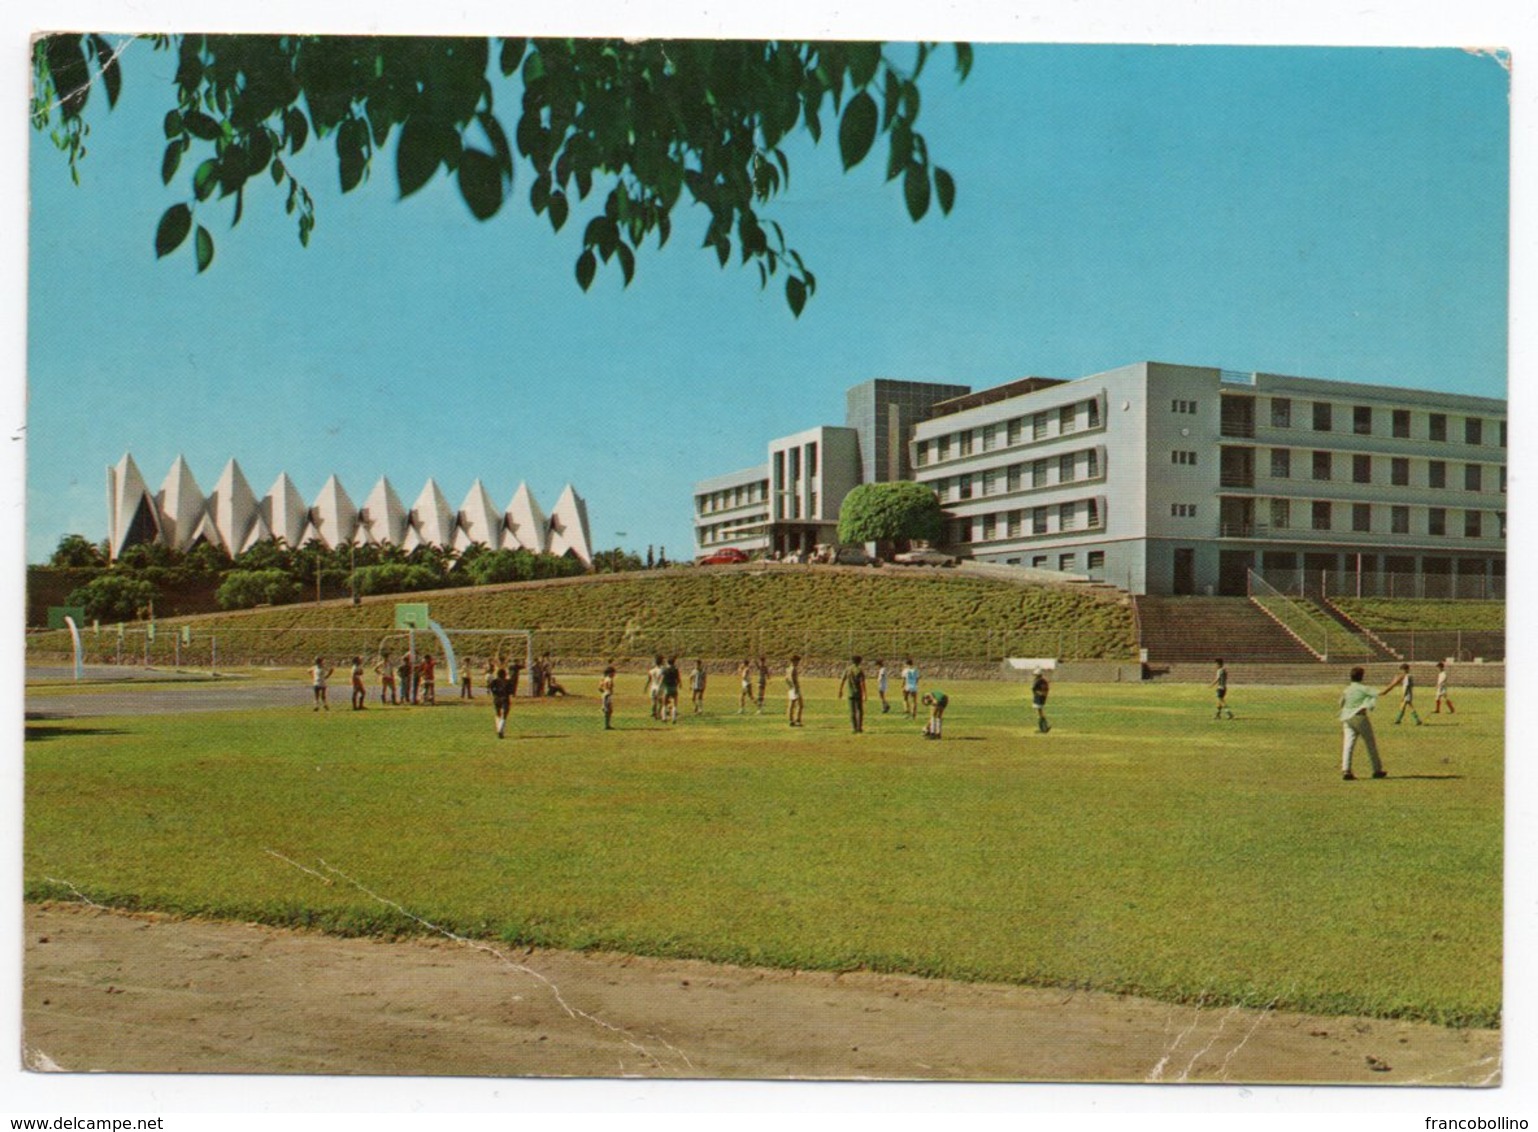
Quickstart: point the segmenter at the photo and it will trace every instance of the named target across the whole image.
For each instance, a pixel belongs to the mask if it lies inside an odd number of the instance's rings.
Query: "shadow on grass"
[[[123,729],[115,728],[64,726],[29,722],[25,726],[24,737],[27,742],[92,735],[115,735],[128,734]],[[30,715],[29,719],[38,718]]]
[[[1395,774],[1391,773],[1388,777],[1387,781],[1406,780],[1428,780],[1432,781],[1455,780],[1461,780],[1464,776],[1460,774]]]

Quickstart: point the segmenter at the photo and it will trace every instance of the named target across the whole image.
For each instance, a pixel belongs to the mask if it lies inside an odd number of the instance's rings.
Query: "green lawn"
[[[825,969],[857,968],[1134,992],[1161,997],[1497,1025],[1501,998],[1502,693],[1462,688],[1458,713],[1416,729],[1377,719],[1390,779],[1341,782],[1334,688],[1234,688],[1235,721],[1214,722],[1202,688],[1059,684],[1052,694],[1050,735],[1035,734],[1023,684],[954,683],[945,741],[927,742],[894,710],[854,737],[829,682],[811,680],[806,729],[790,730],[774,715],[737,717],[729,680],[713,683],[706,717],[653,725],[643,705],[639,676],[620,684],[618,731],[603,732],[588,676],[571,680],[582,698],[516,704],[508,741],[496,741],[488,704],[310,713],[297,686],[294,710],[34,723],[26,747],[26,894],[357,932],[423,931],[404,911],[464,934],[526,943]]]
[[[1505,601],[1368,598],[1349,598],[1337,597],[1330,600],[1357,623],[1376,631],[1435,630],[1498,631],[1505,627]]]

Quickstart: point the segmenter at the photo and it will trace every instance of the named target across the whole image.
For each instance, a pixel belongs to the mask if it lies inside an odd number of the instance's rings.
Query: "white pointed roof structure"
[[[243,553],[259,543],[274,538],[273,533],[266,520],[259,510],[245,538],[239,548],[239,553]]]
[[[360,510],[354,541],[357,545],[382,544],[401,546],[405,539],[409,518],[408,513],[388,479],[382,476],[371,491]]]
[[[478,543],[494,550],[500,547],[504,521],[481,481],[476,479],[460,508],[459,514],[460,524],[456,537],[455,548],[461,550]]]
[[[232,458],[226,465],[219,479],[207,500],[207,519],[212,525],[218,544],[233,557],[246,547],[248,535],[260,518],[257,501],[237,462]]]
[[[185,550],[192,544],[194,533],[205,511],[205,499],[182,455],[177,455],[156,497],[163,542],[177,550]]]
[[[205,542],[213,546],[222,548],[222,541],[219,535],[210,512],[205,509],[187,537],[185,544],[182,549],[190,549],[200,542]]]
[[[548,551],[553,555],[563,555],[569,552],[585,564],[591,564],[592,558],[588,520],[585,502],[568,482],[551,513]]]
[[[115,560],[128,546],[136,543],[158,541],[160,536],[160,523],[155,503],[141,474],[130,454],[126,453],[121,461],[107,471],[109,522],[109,556]]]
[[[525,549],[535,553],[543,553],[547,548],[548,521],[525,483],[520,484],[506,511],[501,547],[505,549]]]
[[[333,548],[346,544],[352,540],[357,524],[357,509],[334,473],[324,484],[311,509],[312,534],[308,537],[318,538],[326,547]]]
[[[309,519],[308,509],[297,489],[286,473],[280,473],[260,505],[260,516],[266,523],[273,537],[283,540],[288,546],[296,548],[303,545],[303,538]]]
[[[410,527],[401,546],[408,551],[424,544],[447,548],[452,548],[457,527],[457,516],[435,481],[430,478],[426,483],[412,508]]]

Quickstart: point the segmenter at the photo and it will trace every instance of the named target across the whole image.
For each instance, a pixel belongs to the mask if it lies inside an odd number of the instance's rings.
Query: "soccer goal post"
[[[459,663],[467,673],[484,672],[488,661],[497,667],[517,665],[525,674],[532,668],[534,657],[533,631],[517,629],[474,629],[442,627],[443,634],[452,642]],[[533,695],[533,680],[519,681],[526,695]]]

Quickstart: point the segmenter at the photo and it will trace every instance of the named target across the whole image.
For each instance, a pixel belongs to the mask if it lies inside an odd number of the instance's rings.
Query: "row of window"
[[[768,524],[768,515],[759,515],[710,525],[699,528],[697,535],[697,546],[708,547],[724,543],[740,544],[744,539],[751,539],[762,537],[765,527],[757,524]]]
[[[762,504],[767,500],[768,492],[767,481],[755,481],[751,483],[696,496],[696,506],[697,514],[704,515],[723,510],[733,509],[754,504]]]
[[[1374,467],[1382,463],[1385,458],[1353,453],[1350,457],[1351,481],[1360,484],[1374,483]],[[1323,451],[1313,451],[1311,462],[1311,478],[1317,481],[1328,481],[1335,477],[1336,455],[1346,455]],[[1463,464],[1463,490],[1473,492],[1485,491],[1487,482],[1486,464]],[[1389,483],[1394,486],[1411,486],[1411,460],[1406,457],[1389,457]],[[1271,477],[1276,478],[1292,478],[1293,449],[1271,449]],[[1427,488],[1444,489],[1448,487],[1447,462],[1440,460],[1425,461]],[[1501,464],[1497,470],[1496,484],[1498,492],[1506,492],[1507,468]]]
[[[1345,509],[1349,508],[1349,529],[1354,532],[1373,532],[1375,506],[1368,503],[1341,504],[1330,501],[1312,501],[1309,506],[1309,528],[1318,531],[1334,530],[1337,513],[1344,522]],[[1486,512],[1471,509],[1463,511],[1463,536],[1467,538],[1484,538],[1489,533],[1505,538],[1506,519],[1505,512]],[[1270,500],[1270,517],[1272,530],[1294,529],[1293,500],[1283,498]],[[1429,536],[1445,537],[1449,531],[1448,508],[1433,507],[1425,509],[1426,524],[1423,533]],[[1411,507],[1393,504],[1389,509],[1389,534],[1411,535]],[[1493,527],[1487,519],[1487,515],[1493,516]]]
[[[1096,497],[1056,505],[1006,511],[951,520],[951,542],[957,545],[1001,539],[1056,534],[1082,530],[1098,529],[1103,525],[1102,501]]]
[[[1044,554],[1039,554],[1028,557],[1013,557],[1006,559],[1006,564],[1015,566],[1028,565],[1037,569],[1052,569],[1052,556]],[[1105,551],[1087,551],[1085,558],[1085,569],[1092,577],[1103,572],[1105,565]],[[1076,552],[1064,552],[1057,555],[1055,568],[1061,572],[1076,573],[1078,557]]]
[[[917,467],[1022,444],[1101,427],[1101,405],[1097,397],[1048,410],[1013,418],[1007,421],[963,430],[916,442],[915,459]],[[1053,420],[1057,422],[1056,434],[1048,431]]]
[[[932,484],[942,502],[952,502],[985,496],[1097,479],[1103,474],[1099,448],[1091,448],[1061,455],[1052,459],[1042,459],[934,480]],[[1056,479],[1050,478],[1055,467]]]
[[[1376,419],[1386,411],[1367,405],[1352,405],[1349,412],[1350,430],[1353,435],[1371,435],[1381,426]],[[1314,431],[1328,432],[1336,430],[1337,408],[1346,408],[1326,401],[1315,401],[1311,403],[1311,423]],[[1293,403],[1290,398],[1272,397],[1270,401],[1271,426],[1275,428],[1292,428],[1294,419]],[[1389,436],[1402,439],[1412,439],[1412,411],[1408,409],[1389,409]],[[1436,442],[1446,442],[1449,438],[1449,415],[1444,413],[1427,413],[1424,439]],[[1463,443],[1472,446],[1485,445],[1487,435],[1486,420],[1478,417],[1464,417],[1463,422]],[[1496,422],[1499,447],[1507,447],[1507,421]]]

